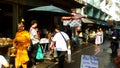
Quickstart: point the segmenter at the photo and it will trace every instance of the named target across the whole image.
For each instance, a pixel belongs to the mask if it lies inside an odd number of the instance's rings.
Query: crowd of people
[[[64,68],[64,63],[63,63],[65,60],[66,55],[69,49],[70,51],[74,45],[75,44],[71,45],[71,42],[72,44],[71,40],[74,40],[75,43],[77,41],[73,39],[73,37],[78,37],[78,39],[80,38],[84,40],[84,41],[87,46],[89,42],[95,44],[95,48],[94,52],[95,51],[94,55],[97,55],[100,51],[100,45],[102,45],[104,41],[105,32],[101,29],[103,28],[99,28],[96,30],[90,30],[90,28],[86,28],[86,31],[85,29],[84,33],[80,31],[79,30],[78,36],[74,35],[73,36],[73,32],[68,25],[66,28],[67,29],[61,29],[61,27],[60,25],[56,25],[53,32],[50,31],[49,30],[45,36],[49,41],[49,43],[47,45],[47,54],[48,55],[44,54],[42,45],[40,43],[41,37],[41,33],[38,27],[38,22],[37,20],[33,20],[32,19],[30,28],[29,30],[25,30],[24,22],[22,22],[18,23],[18,31],[17,31],[13,40],[13,47],[10,49],[13,51],[10,51],[15,53],[9,53],[12,54],[8,56],[10,56],[10,62],[6,62],[8,61],[1,55],[0,56],[1,57],[0,60],[4,62],[0,62],[0,68],[1,68],[2,65],[6,67],[14,68],[18,68],[22,67],[23,68],[28,68],[33,67],[31,68],[36,68],[36,64],[39,62],[37,58],[36,60],[36,54],[37,56],[39,45],[40,47],[42,52],[40,52],[44,57],[41,57],[43,58],[39,60],[43,60],[44,58],[45,57],[52,59],[55,59],[57,61],[58,61],[58,68]],[[52,49],[53,45],[54,42],[54,48],[56,48],[57,56],[57,57],[54,57],[54,53],[55,53],[54,49]],[[118,38],[118,36],[115,32],[117,31],[114,32],[110,34],[114,36],[116,36],[116,34]],[[116,51],[117,49],[119,47],[116,47]],[[79,39],[78,41],[81,42]],[[14,52],[13,50],[14,48]],[[11,65],[12,63],[12,67]],[[51,57],[52,55],[52,58]],[[57,60],[56,59],[57,58]]]
[[[0,62],[0,68],[3,66],[5,67],[16,68],[34,68],[38,67],[35,65],[39,62],[36,58],[38,51],[39,45],[40,47],[42,52],[41,53],[44,57],[41,59],[39,60],[43,60],[45,56],[43,52],[42,44],[41,46],[40,43],[40,39],[41,39],[39,30],[38,29],[38,21],[36,20],[32,20],[31,22],[31,26],[29,31],[27,30],[25,30],[24,22],[20,21],[21,22],[17,24],[18,28],[18,29],[13,40],[13,46],[9,49],[10,50],[8,51],[12,53],[9,53],[10,59],[9,62],[1,55],[0,57],[3,57],[1,58],[0,59],[2,62]],[[55,42],[54,48],[56,48],[57,55],[58,56],[54,58],[54,55],[52,55],[53,57],[53,59],[59,59],[56,61],[60,62],[58,64],[58,68],[63,68],[64,66],[65,57],[67,53],[67,50],[71,48],[70,43],[70,38],[68,34],[63,31],[59,30],[61,29],[60,25],[56,25],[54,29],[54,30],[53,34],[52,32],[48,32],[48,33],[45,37],[49,40],[48,49],[47,49],[49,53],[48,57],[49,56],[52,56],[50,55],[54,53],[54,49],[52,53],[51,51],[52,51],[51,47],[51,43]]]
[[[85,32],[83,34],[83,39],[84,39],[87,46],[88,43],[92,43],[95,44],[95,55],[97,55],[100,51],[100,45],[102,45],[103,44],[105,39],[110,40],[111,41],[110,46],[110,47],[112,51],[111,57],[116,58],[114,57],[118,57],[119,42],[119,38],[120,34],[118,29],[107,29],[109,30],[105,29],[104,30],[101,28],[99,28],[95,30],[94,28],[94,30],[90,30],[90,28],[86,28]]]

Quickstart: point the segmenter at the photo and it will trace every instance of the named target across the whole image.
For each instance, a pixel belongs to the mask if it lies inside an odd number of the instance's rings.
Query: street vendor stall
[[[46,52],[49,41],[47,38],[41,38],[40,42],[38,42],[42,45],[41,46],[44,54]]]
[[[0,38],[0,54],[5,55],[7,54],[8,50],[8,48],[12,46],[12,39],[8,38]]]

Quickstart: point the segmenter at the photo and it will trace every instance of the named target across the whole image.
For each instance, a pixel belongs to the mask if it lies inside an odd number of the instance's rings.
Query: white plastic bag
[[[68,56],[68,63],[71,63],[71,50],[69,48],[67,52]]]
[[[53,55],[54,57],[58,57],[57,51],[55,46],[54,48],[54,52]]]

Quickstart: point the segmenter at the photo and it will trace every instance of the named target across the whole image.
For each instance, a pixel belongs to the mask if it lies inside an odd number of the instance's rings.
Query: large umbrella
[[[47,13],[51,14],[55,15],[53,14],[58,15],[70,15],[72,14],[62,9],[52,5],[47,5],[49,6],[42,6],[33,8],[28,10],[29,11],[39,12],[42,13],[46,14]]]

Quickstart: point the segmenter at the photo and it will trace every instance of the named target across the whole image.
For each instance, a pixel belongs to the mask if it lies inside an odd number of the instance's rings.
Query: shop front
[[[0,37],[11,37],[12,36],[11,31],[12,33],[12,8],[13,10],[12,6],[13,5],[0,3]]]
[[[75,2],[72,0],[69,1],[71,2],[68,2],[60,0],[57,2],[58,1],[54,1],[54,3],[49,1],[50,0],[45,1],[41,0],[34,0],[36,1],[30,0],[1,0],[0,3],[0,37],[3,41],[4,38],[7,39],[9,38],[11,40],[13,39],[17,30],[17,24],[23,17],[25,21],[24,25],[25,23],[25,29],[29,30],[30,26],[30,24],[31,20],[35,19],[38,20],[39,25],[38,25],[40,29],[45,29],[43,28],[47,29],[52,30],[52,29],[54,25],[59,23],[60,21],[60,16],[53,16],[46,13],[46,16],[45,14],[35,13],[29,13],[28,9],[30,9],[34,7],[45,5],[49,5],[52,4],[59,7],[63,8],[67,10],[71,10],[71,8],[76,8],[78,4],[79,6],[80,7],[84,6],[80,4],[79,3]],[[7,45],[2,41],[1,40],[0,45],[2,51],[5,49],[3,48],[4,46],[6,50],[7,50],[6,46],[10,46],[7,44]],[[62,3],[58,2],[61,1],[62,1]],[[74,4],[73,5],[73,6],[70,5]],[[66,6],[61,6],[64,5]],[[57,4],[58,3],[60,4]],[[70,3],[72,4],[69,4]],[[75,4],[76,3],[76,6]]]

